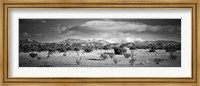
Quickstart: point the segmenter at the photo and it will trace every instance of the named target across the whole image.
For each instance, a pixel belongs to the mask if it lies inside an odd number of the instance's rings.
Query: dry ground
[[[47,53],[49,52],[40,52],[38,56],[42,59],[38,61],[37,57],[35,58],[30,57],[29,54],[29,53],[20,52],[19,55],[19,67],[181,67],[181,53],[182,52],[178,51],[175,52],[178,57],[176,60],[173,60],[169,59],[169,53],[164,50],[156,50],[156,52],[146,52],[149,50],[137,49],[139,50],[134,50],[134,53],[136,53],[136,57],[135,55],[136,60],[134,64],[132,66],[129,62],[129,59],[124,57],[123,55],[115,55],[115,57],[114,58],[118,60],[118,63],[116,65],[113,61],[113,59],[109,58],[105,60],[101,60],[100,57],[100,53],[105,52],[115,52],[112,50],[94,50],[90,53],[86,53],[82,51],[77,52],[73,51],[68,52],[67,56],[63,56],[63,53],[55,52],[52,57],[47,58]],[[156,58],[162,59],[162,63],[161,61],[159,64],[157,64],[152,60]],[[80,65],[77,65],[76,60],[77,59],[81,58],[82,56],[82,59]],[[130,52],[129,49],[128,52]]]

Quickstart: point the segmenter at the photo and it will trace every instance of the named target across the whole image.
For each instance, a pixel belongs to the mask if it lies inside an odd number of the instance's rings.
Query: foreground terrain
[[[29,53],[20,52],[19,55],[19,67],[181,67],[181,54],[180,50],[179,50],[173,53],[177,56],[177,58],[173,60],[168,58],[171,56],[170,55],[169,52],[164,51],[166,50],[156,50],[156,52],[148,52],[148,50],[146,49],[139,49],[131,51],[134,52],[135,56],[134,55],[135,60],[132,65],[130,62],[130,58],[125,58],[124,55],[116,55],[112,58],[108,58],[104,60],[103,61],[100,57],[102,52],[109,52],[113,53],[114,52],[113,48],[112,50],[93,50],[92,52],[88,53],[84,52],[83,50],[77,51],[67,51],[63,56],[64,52],[54,52],[53,55],[47,58],[48,54],[48,51],[38,52],[38,57],[33,58],[29,56],[30,51]],[[156,63],[155,59],[159,59],[159,63]],[[129,49],[127,52],[131,52]]]

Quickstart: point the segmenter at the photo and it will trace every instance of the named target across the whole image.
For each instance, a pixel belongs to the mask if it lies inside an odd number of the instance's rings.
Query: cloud
[[[90,28],[95,29],[96,27],[96,30],[112,31],[135,31],[139,32],[144,31],[148,28],[148,25],[135,22],[128,22],[120,21],[116,21],[108,20],[110,21],[106,20],[107,21],[103,20],[99,20],[97,21],[89,21],[84,24],[80,25],[83,27],[90,27],[87,29],[92,29]]]
[[[166,25],[167,26],[155,25],[150,25],[139,22],[133,22],[121,21],[105,20],[96,20],[94,21],[89,21],[85,23],[80,25],[79,28],[84,28],[85,30],[89,30],[94,31],[94,30],[98,31],[109,32],[130,32],[128,31],[133,32],[155,32],[164,31],[162,30],[169,32],[177,31],[176,32],[179,30],[180,32],[180,26]]]
[[[179,37],[179,36],[181,32],[181,28],[180,26],[172,25],[149,25],[144,23],[138,22],[118,21],[103,19],[105,20],[98,20],[88,21],[84,23],[74,26],[64,26],[60,25],[60,24],[54,27],[51,27],[54,32],[56,32],[64,38],[70,37],[79,38],[97,38],[95,39],[101,38],[106,39],[111,42],[113,42],[117,40],[122,40],[130,42],[131,41],[138,41],[151,40],[157,36],[160,36],[168,38],[171,37]],[[112,40],[110,39],[111,37],[112,39]],[[176,35],[178,36],[173,36]],[[158,38],[160,37],[156,37]],[[154,40],[156,40],[155,38]]]
[[[74,26],[64,26],[58,25],[54,27],[51,27],[53,30],[54,31],[58,33],[63,33],[61,34],[68,32],[66,31],[74,30],[83,32],[87,33],[92,32],[125,32],[123,33],[130,32],[134,33],[147,32],[168,32],[173,33],[173,32],[175,33],[180,32],[181,28],[180,26],[168,25],[163,26],[159,25],[150,25],[139,22],[133,22],[121,21],[105,20],[94,20],[92,21],[88,21],[82,24]]]
[[[58,25],[54,27],[50,27],[54,32],[61,33],[73,27],[74,26],[63,26],[60,24],[58,24]]]

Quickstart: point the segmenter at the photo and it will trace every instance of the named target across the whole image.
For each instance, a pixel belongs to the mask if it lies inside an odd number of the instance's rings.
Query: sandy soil
[[[132,66],[129,62],[129,59],[131,58],[125,58],[124,55],[115,55],[115,57],[113,58],[117,59],[118,63],[116,65],[113,60],[114,59],[109,58],[105,60],[101,60],[100,57],[100,53],[105,52],[115,52],[112,50],[94,50],[90,53],[86,53],[82,51],[79,51],[78,53],[74,51],[71,51],[67,53],[67,56],[63,56],[64,53],[55,52],[52,57],[47,58],[47,53],[49,52],[41,52],[37,54],[39,54],[38,56],[42,59],[33,58],[29,56],[29,53],[20,52],[19,55],[19,67],[181,67],[181,53],[180,51],[176,51],[175,53],[178,57],[177,59],[173,60],[169,59],[169,53],[164,50],[156,50],[156,52],[147,52],[147,50],[139,49],[138,50],[134,50],[134,53],[136,53],[136,56],[133,58],[136,58],[136,60]],[[163,59],[161,60],[163,61],[158,64],[155,63],[154,60],[156,58]],[[82,58],[82,59],[79,66],[76,62],[76,60],[80,58]],[[130,52],[130,50],[127,51]]]

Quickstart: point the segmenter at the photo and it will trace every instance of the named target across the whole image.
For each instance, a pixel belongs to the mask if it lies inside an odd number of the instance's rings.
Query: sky
[[[180,42],[181,40],[181,19],[19,19],[19,38],[20,40],[25,39],[33,39],[37,41],[45,43],[46,42],[57,42],[65,40],[69,38],[84,39],[86,40],[91,39],[101,39],[106,40],[110,42],[125,41],[129,42],[136,41],[155,41],[160,40],[175,41]]]

